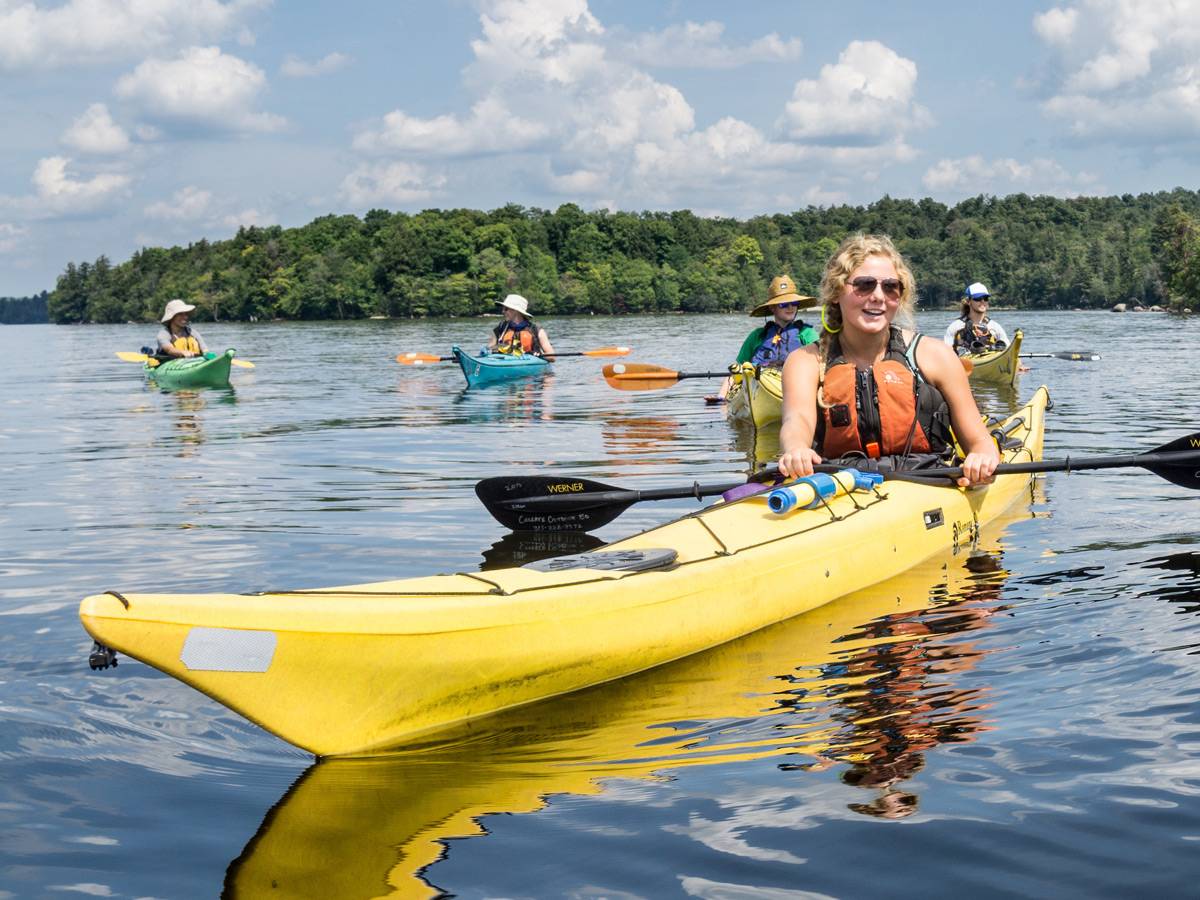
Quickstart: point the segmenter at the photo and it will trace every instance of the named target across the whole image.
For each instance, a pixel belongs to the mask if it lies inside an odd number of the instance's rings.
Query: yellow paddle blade
[[[127,351],[118,351],[114,353],[119,359],[129,362],[144,362],[149,364],[152,368],[159,365],[160,361],[143,353]],[[255,364],[247,360],[235,358],[230,361],[235,366],[250,369],[256,368]]]
[[[675,384],[679,378],[679,372],[655,365],[634,363],[617,363],[604,366],[602,372],[607,383],[613,388],[632,391],[661,389]]]
[[[627,356],[631,351],[632,347],[612,346],[585,351],[582,351],[582,355],[592,357],[621,356]]]

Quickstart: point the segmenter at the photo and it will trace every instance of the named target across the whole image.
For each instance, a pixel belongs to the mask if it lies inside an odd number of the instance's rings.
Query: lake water
[[[232,391],[161,393],[112,353],[148,343],[153,326],[0,326],[0,522],[0,897],[379,897],[663,897],[1196,896],[1200,854],[1200,497],[1137,469],[1046,476],[969,558],[934,559],[903,576],[705,654],[600,688],[497,717],[468,742],[363,761],[314,761],[191,689],[125,657],[116,670],[89,672],[78,600],[106,589],[195,592],[326,586],[517,563],[583,548],[577,539],[513,539],[478,505],[471,486],[483,476],[524,472],[572,473],[635,489],[731,478],[774,452],[700,400],[716,383],[696,379],[656,393],[612,392],[598,375],[604,360],[562,359],[546,379],[465,392],[456,367],[400,368],[395,353],[479,346],[488,322],[201,325],[211,347],[233,346],[258,368],[234,370]],[[1025,328],[1027,351],[1101,350],[1101,362],[1035,359],[1016,393],[980,388],[984,410],[1002,413],[1045,382],[1056,404],[1047,421],[1046,456],[1136,453],[1197,429],[1194,362],[1200,355],[1200,321],[1147,314],[1002,312],[1000,322]],[[559,350],[632,343],[633,359],[696,372],[723,368],[751,323],[742,316],[548,319]],[[609,541],[696,508],[695,501],[637,504],[598,534]],[[949,315],[923,314],[925,330],[939,335]]]

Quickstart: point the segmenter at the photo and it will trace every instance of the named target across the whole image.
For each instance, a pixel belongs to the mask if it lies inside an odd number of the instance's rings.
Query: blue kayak
[[[536,375],[545,372],[550,364],[543,358],[529,354],[514,354],[481,352],[477,357],[470,355],[455,345],[451,352],[460,364],[469,387],[484,385]]]

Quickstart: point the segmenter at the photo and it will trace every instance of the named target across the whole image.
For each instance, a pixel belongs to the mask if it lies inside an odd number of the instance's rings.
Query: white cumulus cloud
[[[356,208],[364,208],[394,204],[403,205],[428,200],[445,186],[446,178],[442,175],[430,175],[421,165],[400,161],[386,163],[362,164],[344,178],[340,187],[340,194],[347,203]]]
[[[341,53],[333,52],[314,62],[307,62],[293,55],[287,57],[281,66],[281,72],[286,76],[295,78],[314,77],[331,73],[346,67],[352,61],[350,57]]]
[[[124,152],[130,148],[129,135],[112,118],[106,105],[102,103],[95,103],[90,105],[83,115],[76,119],[64,134],[62,139],[65,144],[80,153],[100,155],[116,155]]]
[[[1052,95],[1043,103],[1042,110],[1049,118],[1063,122],[1076,138],[1151,144],[1200,136],[1200,0],[1184,0],[1142,5],[1124,0],[1082,0],[1040,14],[1033,20],[1034,32],[1055,54],[1057,82],[1051,85]]]
[[[539,122],[524,119],[511,111],[499,96],[489,95],[476,103],[467,117],[446,114],[430,118],[413,117],[398,109],[386,114],[378,126],[361,131],[353,140],[355,149],[369,153],[414,153],[433,156],[452,156],[519,151],[533,146],[546,137],[550,129]]]
[[[1089,173],[1071,173],[1056,161],[1040,157],[1024,163],[1011,158],[986,159],[979,154],[961,158],[940,160],[928,169],[921,180],[928,190],[942,194],[974,195],[1019,192],[1069,197],[1097,193],[1099,188],[1096,177]]]
[[[629,41],[624,51],[625,55],[633,61],[646,67],[726,69],[745,65],[775,63],[798,59],[804,46],[799,38],[784,39],[774,32],[741,46],[732,46],[724,42],[724,23],[713,21],[698,23],[689,21],[681,25],[672,25],[660,31],[634,35]]]
[[[471,98],[469,109],[419,116],[398,108],[361,127],[353,139],[353,150],[368,156],[417,164],[441,160],[446,178],[495,182],[500,175],[586,204],[681,205],[725,211],[761,210],[799,198],[841,197],[841,182],[868,183],[889,166],[916,156],[905,136],[931,120],[916,98],[917,65],[877,41],[853,42],[814,79],[798,81],[792,100],[771,129],[728,115],[715,122],[698,124],[695,110],[679,88],[650,70],[695,65],[731,67],[753,61],[777,65],[800,57],[801,42],[772,34],[739,45],[729,41],[721,22],[690,23],[648,33],[606,29],[583,0],[484,0],[479,36],[470,42],[473,58],[463,71],[463,85]],[[378,194],[377,167],[362,166],[346,179],[343,195]],[[392,195],[414,202],[428,198],[429,186],[403,177]]]
[[[278,217],[273,213],[253,208],[249,208],[241,211],[223,216],[221,221],[224,226],[232,230],[236,230],[241,227],[262,226],[272,225],[278,223]]]
[[[148,205],[144,211],[147,217],[153,219],[181,221],[199,221],[208,216],[213,205],[213,196],[211,192],[189,185],[176,192],[169,201],[161,201]]]
[[[270,0],[73,0],[55,5],[18,0],[0,0],[0,69],[69,67],[135,58],[156,51],[198,41],[215,39],[244,31],[249,15],[270,5]]]
[[[170,131],[170,126],[223,132],[266,132],[280,130],[286,121],[277,115],[256,111],[257,102],[266,85],[266,75],[257,66],[212,47],[191,47],[172,59],[149,58],[117,81],[116,95],[137,105],[142,115]]]
[[[99,172],[89,178],[73,175],[69,169],[73,161],[68,157],[55,156],[39,159],[32,176],[33,194],[18,197],[0,196],[0,208],[14,211],[33,219],[68,218],[87,215],[105,208],[111,203],[126,196],[132,183],[131,176],[118,172]]]
[[[929,113],[914,101],[918,71],[916,64],[877,41],[852,41],[841,53],[837,63],[823,66],[817,79],[798,81],[779,124],[792,139],[830,142],[849,145],[884,143],[909,130],[929,124]]]

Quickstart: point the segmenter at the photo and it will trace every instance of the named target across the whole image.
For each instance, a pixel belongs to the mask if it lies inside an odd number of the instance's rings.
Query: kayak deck
[[[816,508],[779,516],[769,511],[762,495],[716,505],[603,548],[608,551],[666,551],[663,564],[638,571],[568,568],[547,560],[530,567],[432,576],[332,588],[247,595],[98,594],[84,599],[79,612],[85,628],[96,640],[188,683],[282,738],[319,755],[362,755],[394,747],[450,725],[629,675],[712,647],[889,578],[948,547],[955,554],[969,552],[980,528],[1026,494],[1030,476],[1014,474],[974,490],[889,481],[868,492],[845,493]],[[1040,460],[1047,393],[1042,387],[1022,411],[1003,461]]]
[[[1019,328],[1014,334],[1011,343],[1003,349],[980,354],[967,355],[974,367],[969,376],[974,380],[1003,383],[1015,385],[1019,370],[1019,353],[1023,338],[1023,333]]]
[[[544,358],[530,354],[483,353],[474,357],[454,345],[451,352],[460,365],[469,387],[496,383],[539,374],[547,371],[549,364]]]

